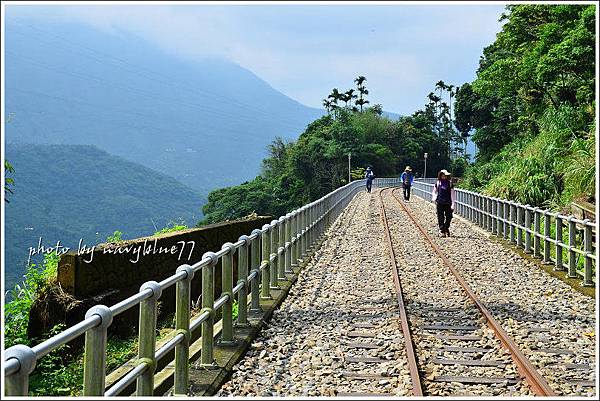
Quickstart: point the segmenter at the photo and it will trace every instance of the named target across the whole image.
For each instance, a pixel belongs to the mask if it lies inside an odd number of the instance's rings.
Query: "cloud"
[[[491,43],[500,28],[498,19],[503,7],[496,5],[364,5],[248,5],[244,6],[186,5],[161,6],[141,5],[7,6],[9,16],[27,15],[31,17],[82,22],[112,34],[122,31],[131,32],[159,46],[166,52],[188,59],[217,56],[231,60],[252,71],[277,89],[307,105],[320,107],[322,98],[334,87],[344,89],[351,86],[353,78],[360,74],[367,77],[372,103],[382,103],[385,109],[407,114],[422,106],[426,96],[438,79],[457,84],[473,79],[483,47]]]

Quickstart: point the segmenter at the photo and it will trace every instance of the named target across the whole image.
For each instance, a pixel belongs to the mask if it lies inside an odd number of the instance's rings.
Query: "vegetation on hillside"
[[[336,87],[324,101],[328,114],[311,123],[295,142],[285,142],[279,137],[268,146],[269,156],[263,160],[261,174],[254,179],[240,185],[216,190],[209,194],[207,203],[203,209],[205,218],[200,224],[236,219],[252,213],[279,216],[320,197],[340,186],[346,184],[348,179],[348,156],[350,152],[353,169],[371,165],[377,177],[399,175],[406,165],[411,165],[417,174],[423,176],[423,153],[428,152],[430,156],[427,167],[429,177],[440,169],[451,166],[450,156],[455,150],[455,138],[447,128],[450,124],[447,108],[443,107],[441,99],[430,99],[423,109],[394,121],[383,116],[381,105],[366,108],[368,91],[365,86],[366,77],[356,78],[357,90],[340,91]],[[461,165],[462,158],[458,158],[453,164]]]
[[[539,206],[559,208],[574,199],[595,200],[595,100],[595,5],[510,5],[500,19],[506,21],[494,43],[484,49],[475,81],[460,86],[457,94],[455,111],[456,125],[461,133],[474,131],[473,139],[479,150],[477,161],[468,171],[462,185],[485,193]]]
[[[93,146],[77,145],[22,145],[8,144],[5,151],[15,171],[9,175],[17,182],[5,208],[6,218],[6,288],[10,288],[22,279],[26,266],[30,247],[37,248],[40,236],[45,247],[54,247],[59,239],[62,245],[76,250],[80,239],[86,244],[99,243],[117,228],[128,234],[129,239],[152,233],[172,220],[183,221],[188,224],[197,222],[202,215],[200,209],[203,199],[199,194],[168,176],[109,154]],[[42,258],[37,255],[31,259],[36,263],[40,263]]]

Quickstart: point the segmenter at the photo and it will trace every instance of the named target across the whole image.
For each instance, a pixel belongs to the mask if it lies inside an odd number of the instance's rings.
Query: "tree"
[[[333,88],[331,93],[332,94],[328,95],[328,99],[331,99],[331,110],[334,111],[334,116],[336,116],[337,115],[338,103],[339,100],[343,100],[343,94],[339,92],[337,88]]]
[[[365,101],[364,96],[368,95],[369,92],[365,86],[364,83],[367,79],[363,76],[358,76],[354,81],[357,85],[357,89],[359,93],[359,99],[354,103],[360,105],[360,109],[361,113],[363,111],[363,107],[364,105],[369,103],[370,102],[366,100]]]
[[[357,98],[357,95],[353,92],[355,92],[354,89],[350,89],[344,93],[344,98],[342,99],[346,102],[346,106],[347,108],[352,106],[352,100]]]
[[[323,105],[325,108],[329,116],[331,110],[332,110],[333,103],[329,100],[327,99],[323,99]]]

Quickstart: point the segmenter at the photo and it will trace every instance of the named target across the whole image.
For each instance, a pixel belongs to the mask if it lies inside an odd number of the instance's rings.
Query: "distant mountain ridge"
[[[102,149],[172,176],[203,194],[219,187],[237,184],[253,177],[259,172],[261,159],[266,155],[266,146],[277,136],[294,140],[309,122],[322,115],[324,111],[307,107],[282,94],[249,71],[231,62],[215,59],[188,61],[177,58],[128,33],[105,33],[85,25],[43,23],[26,20],[6,21],[6,112],[12,122],[7,125],[6,140],[11,143],[93,144]]]
[[[45,247],[54,247],[59,240],[63,246],[77,249],[79,239],[89,246],[105,241],[107,236],[118,230],[123,232],[123,238],[133,238],[152,234],[172,222],[182,222],[192,227],[202,218],[201,207],[205,200],[200,194],[170,177],[88,145],[19,145],[9,144],[4,151],[16,171],[10,175],[15,181],[13,193],[8,196],[10,203],[5,205],[5,277],[7,290],[20,279],[24,271],[30,247],[37,248],[40,236]]]

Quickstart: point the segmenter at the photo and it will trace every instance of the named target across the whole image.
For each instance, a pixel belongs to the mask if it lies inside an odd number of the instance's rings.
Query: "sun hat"
[[[447,176],[449,176],[452,174],[445,169],[443,169],[439,172]]]
[[[412,171],[412,168],[410,166],[406,166],[405,171]]]

